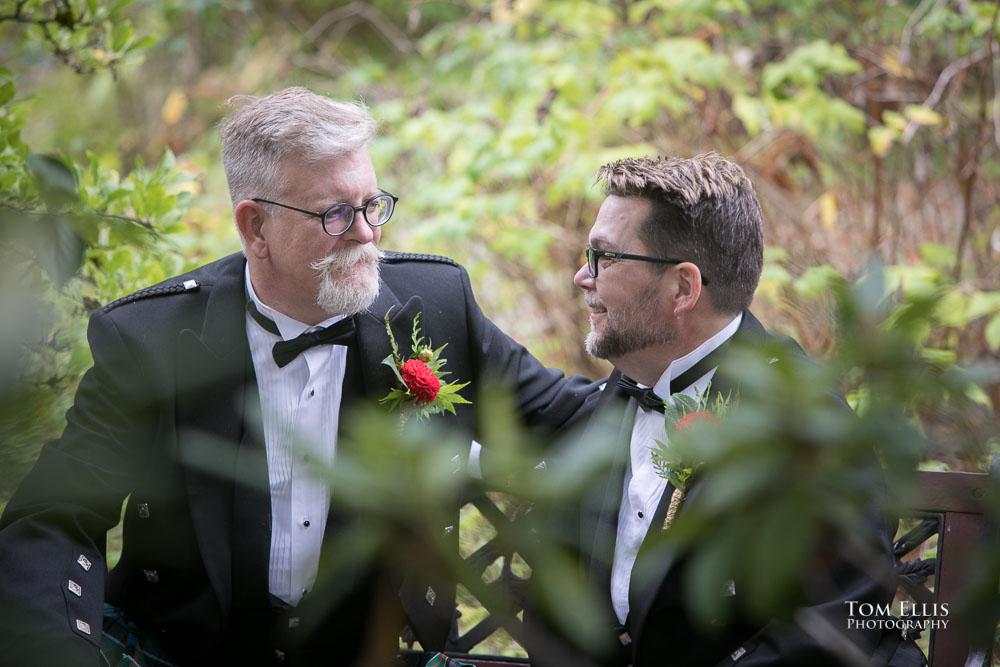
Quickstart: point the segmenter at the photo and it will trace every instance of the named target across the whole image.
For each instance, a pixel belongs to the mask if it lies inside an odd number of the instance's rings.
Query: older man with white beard
[[[383,319],[387,316],[397,340],[408,340],[415,315],[436,347],[447,343],[449,376],[469,384],[462,392],[470,401],[486,379],[506,379],[528,424],[555,429],[575,419],[597,386],[544,367],[481,315],[464,269],[444,257],[378,252],[381,229],[393,214],[398,197],[380,189],[366,146],[376,125],[362,105],[336,102],[295,87],[261,98],[238,98],[221,131],[223,160],[243,251],[113,302],[93,314],[88,334],[95,364],[82,381],[62,437],[44,448],[38,463],[4,511],[0,531],[0,664],[95,664],[99,654],[116,665],[123,653],[143,664],[354,664],[371,621],[376,575],[362,566],[353,580],[335,582],[345,593],[334,606],[316,580],[323,556],[351,518],[329,508],[330,488],[310,475],[298,443],[311,443],[308,455],[335,466],[341,418],[354,403],[376,402],[394,385],[393,371],[381,363],[391,350]],[[424,613],[410,619],[425,650],[441,647],[454,613],[454,592],[415,586]],[[105,534],[118,522],[124,499],[124,551],[115,569],[105,572]],[[462,404],[441,423],[475,437],[476,407]]]

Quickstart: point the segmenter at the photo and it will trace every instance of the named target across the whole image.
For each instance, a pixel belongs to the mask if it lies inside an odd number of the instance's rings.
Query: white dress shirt
[[[630,611],[628,595],[632,570],[639,550],[668,481],[659,476],[652,460],[652,448],[656,446],[654,440],[666,442],[664,415],[657,411],[638,408],[630,442],[630,457],[624,476],[622,500],[618,516],[617,532],[611,578],[611,594],[614,611],[623,625]],[[692,367],[734,335],[743,319],[741,313],[721,330],[690,353],[672,362],[653,387],[654,393],[663,398],[670,398],[670,382]],[[716,369],[712,369],[681,392],[692,397],[704,393]]]
[[[268,332],[247,313],[246,326],[261,401],[262,417],[271,499],[271,538],[269,564],[269,592],[294,607],[315,584],[322,541],[329,509],[330,489],[326,483],[317,478],[315,468],[332,465],[336,449],[340,408],[346,364],[347,347],[340,345],[319,345],[306,350],[282,369],[277,366],[272,356],[272,346],[279,340],[290,340],[305,332],[328,326],[344,317],[334,317],[314,326],[303,324],[263,304],[255,294],[247,268],[246,281],[248,294],[260,312],[275,322],[280,332],[280,337]]]

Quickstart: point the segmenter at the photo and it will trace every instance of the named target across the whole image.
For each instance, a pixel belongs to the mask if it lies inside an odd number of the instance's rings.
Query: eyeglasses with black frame
[[[354,222],[357,212],[361,211],[367,223],[374,228],[384,225],[391,217],[398,197],[383,190],[380,194],[371,197],[360,206],[354,206],[343,202],[334,204],[319,213],[261,198],[251,198],[255,202],[274,205],[295,211],[321,219],[324,232],[328,235],[336,237],[342,235],[348,231]]]
[[[596,279],[599,271],[599,261],[601,257],[606,257],[617,260],[622,259],[643,261],[657,263],[677,265],[684,262],[685,260],[658,258],[648,256],[638,255],[596,249],[587,243],[585,250],[588,268],[590,277]],[[702,275],[701,280],[702,284],[707,285],[709,281]]]

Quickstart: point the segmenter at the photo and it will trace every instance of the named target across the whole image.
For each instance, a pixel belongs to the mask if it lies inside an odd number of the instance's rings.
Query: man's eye
[[[350,207],[343,205],[338,205],[329,210],[326,215],[327,220],[340,220],[347,216]]]

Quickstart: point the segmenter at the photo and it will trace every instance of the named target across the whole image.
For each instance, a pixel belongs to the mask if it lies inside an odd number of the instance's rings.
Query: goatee
[[[330,316],[351,315],[362,312],[372,305],[379,292],[380,255],[374,244],[365,244],[333,252],[325,257],[312,263],[309,267],[321,273],[321,279],[316,298],[317,305]]]

